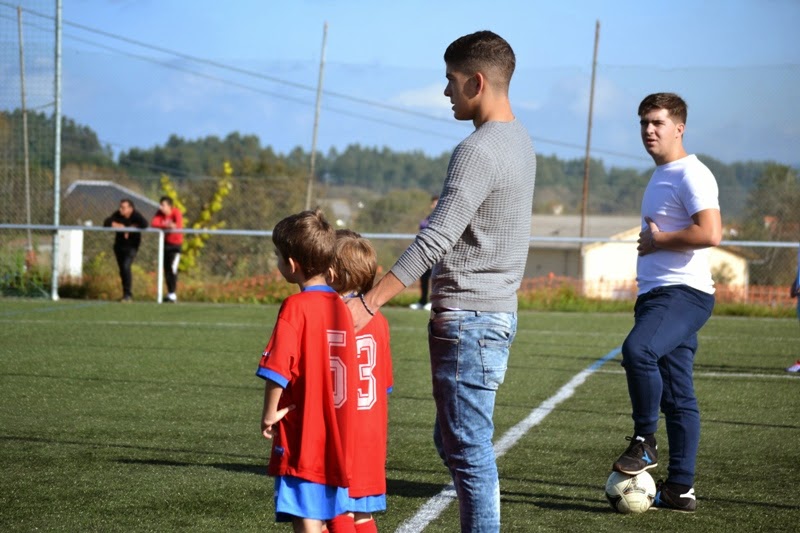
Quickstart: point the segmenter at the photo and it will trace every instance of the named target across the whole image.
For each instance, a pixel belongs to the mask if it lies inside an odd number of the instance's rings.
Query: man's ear
[[[474,85],[475,95],[480,94],[486,90],[486,84],[488,83],[486,78],[484,74],[480,72],[476,72],[473,77],[474,81]]]

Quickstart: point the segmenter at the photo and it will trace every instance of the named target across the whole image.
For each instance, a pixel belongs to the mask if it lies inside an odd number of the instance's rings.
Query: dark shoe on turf
[[[695,512],[697,504],[693,487],[683,493],[664,482],[660,480],[657,483],[656,496],[650,509],[657,510],[668,510],[689,513]]]
[[[635,475],[657,466],[657,445],[652,447],[646,443],[645,439],[639,436],[625,438],[631,442],[626,450],[611,467],[615,471],[630,475]]]
[[[125,303],[130,303],[134,300],[133,299],[130,295],[125,295],[120,301],[120,302]]]

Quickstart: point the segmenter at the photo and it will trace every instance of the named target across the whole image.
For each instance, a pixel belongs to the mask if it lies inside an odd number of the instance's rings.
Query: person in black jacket
[[[132,302],[132,278],[131,267],[137,253],[141,240],[141,232],[116,232],[113,250],[115,254],[122,283],[123,293],[122,302]],[[129,199],[125,198],[120,201],[120,208],[110,215],[104,222],[104,227],[132,227],[144,229],[148,227],[148,222],[135,208],[134,203]]]

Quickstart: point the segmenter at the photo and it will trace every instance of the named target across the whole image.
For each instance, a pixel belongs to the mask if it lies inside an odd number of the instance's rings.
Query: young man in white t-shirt
[[[690,512],[697,509],[693,486],[700,431],[699,411],[693,385],[693,364],[698,345],[696,335],[711,315],[714,304],[714,289],[708,257],[711,248],[721,241],[721,219],[716,181],[710,170],[693,155],[688,155],[682,145],[688,106],[677,94],[657,93],[645,97],[638,109],[643,144],[657,166],[645,190],[642,202],[642,230],[639,236],[637,270],[638,295],[634,311],[636,323],[623,344],[622,351],[632,409],[634,433],[626,450],[613,465],[613,470],[633,475],[657,466],[656,432],[660,408],[665,416],[669,450],[668,478],[659,483],[654,507]]]

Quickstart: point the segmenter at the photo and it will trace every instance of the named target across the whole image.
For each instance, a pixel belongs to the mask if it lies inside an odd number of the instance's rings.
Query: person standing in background
[[[141,232],[124,232],[118,231],[115,235],[113,248],[119,270],[123,291],[123,295],[120,301],[125,303],[133,301],[132,288],[132,264],[138,252],[141,240]],[[120,202],[119,209],[113,212],[104,222],[104,227],[112,227],[116,228],[131,227],[143,229],[148,227],[148,223],[144,216],[136,210],[133,201],[124,197]]]
[[[795,278],[790,288],[790,296],[797,299],[797,316],[800,321],[800,297],[798,294],[800,291],[800,249],[798,249],[797,267],[797,271],[795,275]],[[786,368],[787,372],[800,374],[800,358],[798,358],[794,364]]]
[[[183,216],[180,210],[174,207],[173,200],[167,196],[162,196],[159,203],[160,208],[151,221],[152,227],[165,230],[164,263],[164,273],[168,291],[165,303],[177,303],[177,288],[178,270],[183,239],[183,233],[175,230],[183,229]]]
[[[431,304],[428,300],[429,289],[432,269],[428,269],[420,278],[421,296],[419,301],[411,304],[409,307],[414,310],[418,310],[422,309],[430,311],[431,309]],[[421,231],[428,227],[430,217],[438,202],[439,196],[436,195],[431,198],[430,213],[425,218],[420,221],[419,226],[419,230]]]
[[[622,364],[625,370],[632,410],[633,430],[629,446],[611,466],[614,471],[632,475],[657,467],[658,455],[655,435],[659,421],[659,407],[664,414],[669,450],[668,476],[665,482],[658,481],[654,507],[685,512],[695,512],[697,503],[693,486],[701,426],[699,409],[693,383],[693,367],[698,345],[698,333],[711,316],[715,302],[715,290],[709,262],[710,248],[719,245],[722,235],[718,185],[711,171],[694,155],[686,154],[683,144],[688,109],[684,100],[675,93],[655,93],[644,98],[638,107],[641,141],[657,166],[643,194],[641,210],[642,226],[638,241],[637,279],[638,293],[634,308],[634,325],[622,345]]]

